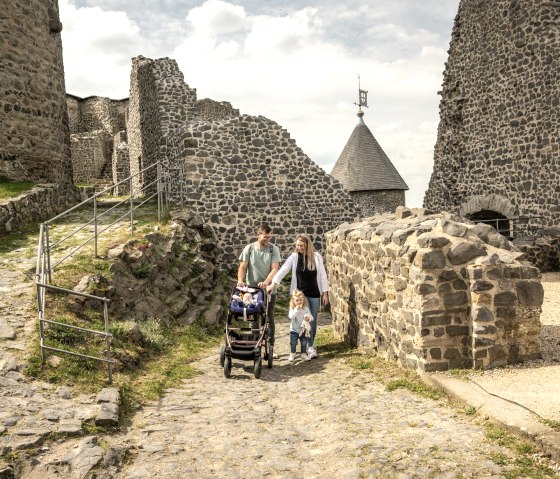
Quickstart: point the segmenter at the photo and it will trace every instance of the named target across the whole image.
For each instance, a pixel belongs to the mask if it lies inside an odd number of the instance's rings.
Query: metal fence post
[[[103,302],[103,309],[104,319],[106,338],[106,352],[108,361],[108,372],[109,384],[112,384],[112,372],[111,349],[111,336],[109,332],[108,313],[108,309],[107,302],[105,299]]]
[[[98,259],[98,235],[97,214],[97,197],[98,196],[94,195],[93,205],[94,225],[94,257]]]
[[[131,176],[129,181],[130,199],[130,225],[131,233],[132,235],[134,231],[133,218],[133,187],[132,178]]]
[[[161,164],[159,161],[157,164],[157,194],[158,216],[158,223],[161,223],[161,215],[162,203],[161,172]]]
[[[45,226],[45,236],[46,248],[44,248],[44,251],[46,251],[46,270],[48,275],[48,279],[49,283],[52,283],[51,269],[50,252],[49,228],[49,227],[48,223],[46,223]]]

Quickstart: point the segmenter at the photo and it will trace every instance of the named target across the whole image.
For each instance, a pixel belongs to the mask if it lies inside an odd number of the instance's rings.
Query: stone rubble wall
[[[219,253],[215,232],[196,215],[184,211],[172,213],[171,233],[158,232],[147,235],[141,240],[131,240],[109,251],[106,258],[114,261],[110,268],[112,280],[99,275],[85,276],[75,290],[103,296],[110,299],[109,314],[114,321],[132,321],[136,323],[155,318],[166,324],[172,323],[189,324],[202,317],[210,324],[218,324],[223,321],[225,291],[219,280],[219,269],[216,263]]]
[[[69,120],[70,134],[85,133],[97,130],[102,130],[107,132],[113,134],[126,128],[125,113],[129,100],[115,100],[105,97],[91,96],[93,97],[82,98],[69,94],[66,97]]]
[[[255,238],[257,224],[268,221],[274,229],[275,241],[285,254],[292,249],[295,235],[301,232],[310,233],[319,249],[324,249],[323,234],[343,222],[352,221],[358,216],[351,198],[338,182],[311,161],[296,144],[287,131],[274,122],[261,116],[241,115],[226,102],[197,101],[196,91],[186,84],[176,62],[167,58],[155,60],[138,57],[133,60],[129,120],[129,149],[131,160],[131,172],[137,155],[145,165],[160,159],[172,173],[172,200],[199,215],[217,232],[222,264],[229,268],[235,268],[242,247]]]
[[[522,238],[513,242],[516,248],[520,251],[524,253],[524,258],[538,268],[543,272],[560,271],[560,229],[556,228],[551,228],[543,237],[531,238]]]
[[[57,0],[4,0],[2,4],[2,14],[0,24],[0,50],[2,54],[0,73],[1,91],[0,102],[0,175],[13,179],[69,184],[72,180],[72,168],[70,158],[70,141],[65,96],[65,88],[61,38],[62,25],[59,19]]]
[[[73,166],[73,179],[74,183],[87,183],[93,180],[102,179],[107,170],[111,173],[110,167],[113,147],[112,137],[105,130],[97,130],[84,133],[79,133],[71,135],[71,147]]]
[[[256,227],[262,222],[268,222],[274,229],[274,241],[285,255],[292,250],[296,234],[307,233],[312,237],[318,249],[324,250],[324,233],[345,221],[353,221],[357,215],[351,200],[340,184],[311,161],[296,144],[285,129],[267,118],[244,115],[219,122],[197,122],[182,130],[177,130],[168,140],[170,164],[182,162],[185,172],[183,188],[186,192],[186,206],[202,216],[218,233],[220,248],[223,252],[223,263],[234,267],[243,246],[256,237]]]
[[[367,218],[367,217],[395,211],[397,207],[405,205],[405,190],[380,190],[378,191],[356,191],[350,192],[350,195],[360,213],[360,218]]]
[[[327,262],[329,270],[331,307],[335,332],[340,338],[366,351],[378,351],[405,367],[427,372],[461,368],[490,368],[539,357],[540,316],[543,294],[539,269],[519,260],[522,254],[516,251],[512,244],[487,225],[461,223],[461,219],[448,213],[430,214],[421,209],[411,210],[401,207],[395,213],[376,216],[359,223],[341,225],[327,234]]]
[[[485,209],[502,214],[509,218],[520,216],[541,216],[545,227],[560,224],[560,204],[558,200],[560,185],[560,170],[557,166],[560,153],[560,68],[559,64],[560,52],[560,10],[558,2],[545,2],[541,0],[496,0],[491,2],[462,0],[455,20],[441,94],[439,127],[434,156],[434,169],[423,205],[433,211],[447,211],[463,215]],[[468,203],[478,197],[478,207],[473,211]]]
[[[128,182],[120,184],[117,184],[130,176],[130,160],[127,141],[126,140],[126,132],[122,131],[115,134],[113,143],[112,162],[112,175],[113,183],[117,185],[114,189],[114,195],[124,195],[128,194],[130,188]]]
[[[130,170],[126,134],[126,112],[128,104],[128,99],[115,101],[105,97],[89,97],[84,99],[71,95],[67,95],[67,105],[70,124],[71,138],[71,152],[73,168],[73,182],[104,186],[117,182],[129,175]],[[128,186],[120,189],[128,191]],[[127,176],[122,176],[125,171]]]
[[[0,200],[0,236],[15,230],[34,221],[44,221],[60,213],[73,206],[80,200],[79,193],[72,187],[67,187],[62,185],[50,184],[44,184],[42,185],[37,185],[29,191],[9,200]]]

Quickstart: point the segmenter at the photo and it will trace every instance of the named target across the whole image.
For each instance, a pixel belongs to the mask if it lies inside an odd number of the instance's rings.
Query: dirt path
[[[481,428],[440,401],[421,398],[404,390],[388,392],[373,379],[370,372],[353,370],[344,360],[319,358],[308,362],[287,363],[287,323],[280,323],[277,345],[281,358],[271,370],[265,368],[259,381],[252,376],[252,363],[235,361],[231,379],[225,379],[216,352],[195,364],[203,374],[170,391],[157,403],[150,404],[137,414],[124,440],[134,445],[131,462],[116,476],[122,479],[159,478],[357,478],[456,478],[502,478],[502,468],[489,459],[489,453],[508,454],[505,449],[488,443]]]

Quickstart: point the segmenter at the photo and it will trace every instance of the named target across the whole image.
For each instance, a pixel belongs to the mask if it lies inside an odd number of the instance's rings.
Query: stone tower
[[[366,217],[393,211],[399,206],[405,206],[405,191],[408,187],[363,120],[364,112],[360,109],[357,114],[359,120],[342,152],[333,168],[331,175],[340,182],[349,193],[359,211],[360,216]]]
[[[444,76],[437,141],[434,156],[434,168],[423,206],[435,211],[446,210],[473,219],[497,218],[510,219],[519,216],[543,216],[537,221],[546,226],[560,224],[560,2],[544,0],[461,0],[452,35]]]
[[[27,179],[65,184],[71,184],[72,172],[70,156],[70,140],[66,102],[61,37],[62,24],[59,19],[57,0],[3,0],[0,16],[0,82],[2,89],[0,96],[0,175],[15,179]]]

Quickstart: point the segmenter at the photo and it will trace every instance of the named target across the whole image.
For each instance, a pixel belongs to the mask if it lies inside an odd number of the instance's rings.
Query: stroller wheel
[[[254,375],[256,379],[259,379],[261,375],[262,365],[262,361],[259,357],[259,359],[254,361]]]
[[[274,348],[272,345],[268,344],[268,357],[266,358],[267,360],[267,366],[268,368],[272,368],[273,364],[273,356]]]
[[[228,378],[231,376],[232,360],[231,358],[226,357],[224,361],[224,375],[227,379]]]
[[[220,366],[223,367],[224,367],[225,357],[225,344],[222,344],[220,351]]]

